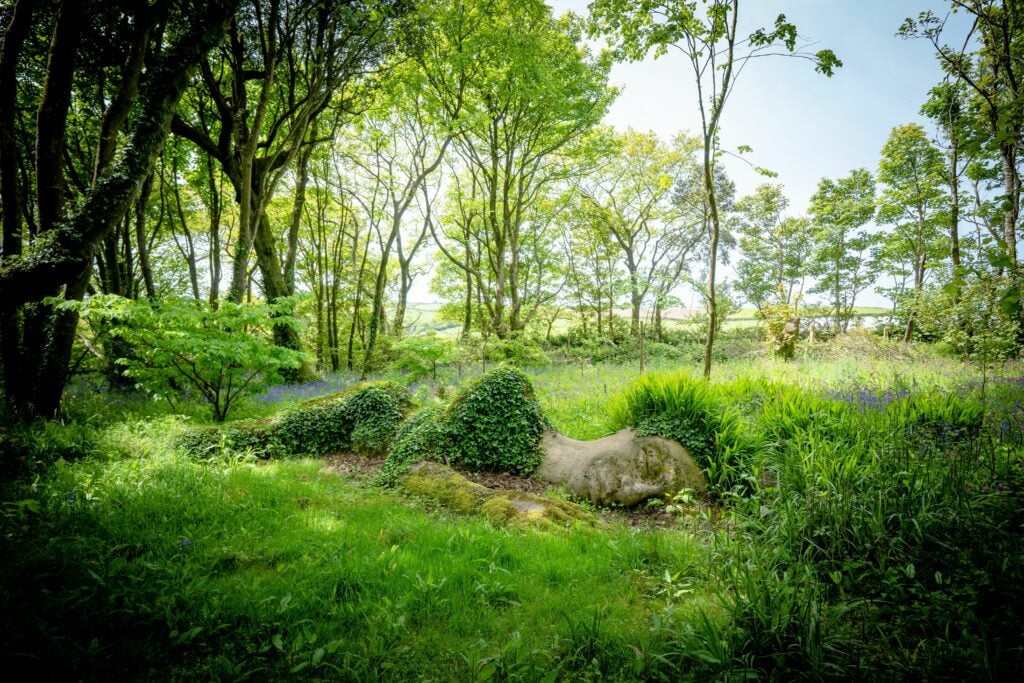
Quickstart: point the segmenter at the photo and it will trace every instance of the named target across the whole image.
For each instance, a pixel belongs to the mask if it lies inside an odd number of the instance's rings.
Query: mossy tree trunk
[[[22,253],[21,244],[27,209],[11,199],[24,191],[14,170],[20,160],[22,172],[30,152],[22,148],[13,157],[3,154],[3,206],[21,206],[21,214],[4,212],[4,264],[0,269],[0,309],[3,321],[4,388],[9,416],[21,419],[55,416],[68,377],[71,347],[77,322],[75,314],[51,309],[43,300],[62,291],[66,300],[83,296],[98,245],[126,218],[165,143],[172,116],[198,62],[222,37],[241,0],[212,0],[204,4],[200,17],[194,14],[164,35],[175,37],[165,46],[153,44],[137,94],[129,93],[132,113],[123,155],[98,174],[72,215],[63,216],[63,155],[67,110],[73,94],[74,74],[75,41],[70,40],[77,29],[66,24],[76,22],[77,2],[62,2],[46,66],[47,79],[39,109],[45,125],[37,126],[34,170],[51,180],[34,183],[41,227],[30,252]],[[12,122],[16,110],[30,104],[20,101],[15,85],[20,64],[23,40],[31,28],[33,3],[19,1],[3,34],[4,49],[0,69],[0,124]],[[169,2],[140,9],[134,30],[145,31],[156,21],[174,21]]]

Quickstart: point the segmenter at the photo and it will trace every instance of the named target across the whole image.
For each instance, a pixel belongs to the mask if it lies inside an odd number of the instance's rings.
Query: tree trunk
[[[381,260],[378,266],[374,287],[371,316],[369,323],[368,338],[364,354],[361,372],[361,379],[367,379],[372,363],[372,356],[377,339],[379,329],[383,320],[384,296],[386,281],[386,273],[390,254],[396,239],[400,226],[396,220],[392,225],[388,239],[382,249]]]
[[[394,316],[392,329],[396,339],[400,339],[404,335],[405,315],[407,307],[408,296],[412,283],[412,278],[410,272],[410,265],[408,260],[399,258],[400,272],[400,281],[398,293],[398,299]]]
[[[318,129],[315,117],[310,126],[309,140],[300,152],[296,169],[296,183],[287,239],[287,249],[284,270],[284,278],[289,296],[295,293],[295,270],[298,247],[299,230],[306,199],[306,191],[309,175],[309,162],[313,149],[313,141],[318,137]]]
[[[466,283],[466,289],[464,307],[462,330],[460,335],[463,340],[467,339],[472,329],[473,299],[473,282],[472,277],[468,268],[468,254],[467,256]]]
[[[642,300],[636,266],[633,262],[632,256],[630,253],[627,264],[630,286],[631,320],[630,331],[633,338],[639,338],[640,332],[640,311]]]
[[[89,188],[75,214],[63,223],[54,243],[41,244],[26,257],[0,265],[0,307],[6,320],[19,320],[22,324],[22,351],[31,350],[30,357],[4,358],[5,368],[9,362],[20,363],[24,378],[32,378],[22,391],[5,383],[9,398],[12,391],[25,401],[15,408],[20,417],[51,416],[56,413],[68,374],[71,344],[74,338],[74,315],[54,314],[40,301],[65,286],[65,299],[80,298],[86,289],[93,256],[98,245],[124,221],[165,142],[172,115],[198,61],[224,34],[228,18],[234,14],[239,0],[210,0],[160,52],[150,58],[143,86],[132,107],[135,114],[122,157]],[[48,155],[63,147],[63,126],[60,121],[61,102],[71,99],[71,80],[67,79],[64,93],[48,92],[41,107],[43,126],[37,129],[37,149]],[[44,196],[60,199],[64,179],[55,175],[58,164],[52,157],[40,161],[42,177],[53,179],[55,185],[41,186],[40,205]],[[59,201],[45,205],[43,228],[52,228],[61,218],[64,210]],[[53,81],[48,75],[46,89],[56,88],[64,68],[58,61]],[[28,316],[18,311],[20,306],[32,302]],[[52,58],[63,50],[57,40]],[[63,3],[63,8],[81,3]],[[51,139],[59,133],[61,140]]]
[[[31,29],[34,2],[20,0],[14,7],[10,22],[5,28],[0,56],[0,205],[2,209],[2,239],[0,257],[11,259],[21,256],[23,231],[22,216],[23,210],[21,189],[19,185],[19,152],[15,133],[18,110],[17,93],[17,63],[23,44]],[[16,308],[0,307],[0,363],[2,367],[6,406],[12,417],[24,402],[22,393],[29,389],[22,375],[21,349],[22,311]]]
[[[951,142],[949,176],[948,181],[950,189],[950,235],[951,259],[954,282],[958,283],[960,279],[960,270],[961,266],[959,236],[959,162],[958,135],[955,131],[951,131],[950,138]],[[958,299],[959,292],[957,290],[956,294]]]
[[[1016,226],[1020,209],[1020,178],[1017,172],[1016,163],[1016,149],[1015,140],[1001,145],[1000,150],[1002,158],[1002,170],[1006,199],[1006,209],[1003,219],[1003,240],[1005,244],[1005,250],[1010,262],[1010,273],[1013,285],[1024,293],[1024,284],[1021,280],[1017,252]],[[1024,345],[1024,296],[1018,298],[1017,320],[1021,323],[1018,335],[1018,343]]]
[[[711,375],[713,347],[717,323],[717,306],[715,286],[717,259],[720,231],[720,222],[713,178],[711,147],[714,139],[706,136],[704,154],[704,177],[711,219],[711,232],[709,250],[708,295],[707,307],[708,311],[708,328],[705,346],[703,376],[708,379]]]
[[[149,247],[146,232],[146,209],[153,186],[154,174],[150,173],[142,184],[139,197],[136,203],[135,216],[135,235],[140,271],[147,299],[156,299],[155,284],[149,256]]]
[[[207,155],[206,160],[208,189],[210,200],[208,209],[209,217],[209,234],[210,246],[208,259],[209,263],[210,279],[209,302],[212,307],[216,308],[220,295],[220,286],[222,275],[220,229],[220,223],[222,215],[221,189],[216,182],[216,173],[213,158]]]

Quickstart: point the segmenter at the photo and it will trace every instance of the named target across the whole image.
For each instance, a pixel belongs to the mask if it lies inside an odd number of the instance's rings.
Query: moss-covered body
[[[401,428],[381,472],[380,482],[391,485],[415,462],[426,460],[455,464],[475,469],[530,474],[542,460],[541,436],[547,423],[528,378],[520,371],[513,368],[499,368],[484,375],[462,390],[447,407],[428,406],[411,417]]]
[[[525,492],[509,490],[494,490],[473,482],[445,465],[425,461],[415,464],[400,480],[401,487],[412,494],[435,501],[451,512],[458,514],[480,514],[496,525],[523,528],[556,529],[582,525],[595,526],[600,523],[588,512],[578,505],[567,501],[555,500]]]

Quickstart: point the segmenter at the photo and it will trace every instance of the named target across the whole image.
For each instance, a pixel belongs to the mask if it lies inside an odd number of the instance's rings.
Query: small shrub
[[[483,347],[484,355],[488,362],[505,363],[519,367],[542,366],[550,364],[550,360],[540,346],[524,338],[516,337],[507,339],[497,339],[486,342]]]
[[[800,322],[795,306],[785,301],[781,301],[777,303],[765,304],[755,316],[764,320],[766,324],[768,341],[774,355],[785,360],[793,360],[799,340]]]
[[[452,340],[439,337],[434,333],[406,338],[401,340],[394,345],[394,351],[399,355],[391,364],[393,369],[408,372],[410,381],[417,381],[428,377],[437,380],[437,365],[449,362],[453,354],[454,344]]]
[[[176,449],[200,460],[207,460],[218,457],[225,452],[247,453],[259,458],[267,459],[284,454],[284,448],[279,440],[274,424],[266,420],[241,420],[218,427],[206,427],[184,431],[173,440]]]
[[[517,369],[505,367],[489,372],[478,379],[456,397],[444,415],[444,423],[450,439],[452,461],[472,467],[528,474],[540,463],[542,456],[539,446],[541,434],[547,423],[528,378]]]
[[[124,367],[123,374],[154,394],[163,397],[173,406],[186,387],[209,405],[215,422],[224,422],[233,407],[282,379],[282,371],[301,367],[304,354],[274,344],[271,327],[294,327],[297,323],[291,315],[291,299],[272,305],[222,303],[215,308],[206,303],[189,300],[135,301],[112,295],[90,297],[86,302],[66,302],[66,306],[78,309],[83,318],[121,341],[113,346],[129,354],[125,357],[110,360]]]

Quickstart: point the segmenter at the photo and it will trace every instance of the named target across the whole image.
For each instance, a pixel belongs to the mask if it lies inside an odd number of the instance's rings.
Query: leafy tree
[[[812,196],[809,212],[814,225],[815,245],[811,260],[811,274],[817,277],[817,284],[811,291],[828,294],[831,300],[836,333],[846,331],[857,297],[874,281],[877,270],[876,249],[877,239],[862,228],[874,218],[875,206],[875,183],[867,169],[855,169],[849,176],[837,180],[821,179],[816,193]]]
[[[739,244],[742,256],[736,268],[738,279],[735,287],[760,311],[768,303],[781,303],[794,306],[802,293],[813,245],[813,235],[810,221],[801,217],[785,217],[784,212],[788,204],[781,185],[761,184],[753,194],[739,199],[736,203],[740,233]]]
[[[358,335],[363,326],[364,293],[372,287],[370,279],[373,264],[370,257],[371,229],[343,171],[348,166],[340,150],[317,149],[310,159],[307,197],[302,209],[298,247],[297,278],[310,291],[313,310],[314,347],[318,367],[336,372],[343,366],[354,369]]]
[[[372,308],[362,368],[364,379],[370,370],[378,334],[383,322],[385,290],[391,254],[397,250],[401,278],[396,322],[403,324],[406,297],[411,286],[410,262],[415,253],[423,244],[429,219],[419,221],[412,243],[403,248],[402,229],[410,208],[417,199],[426,200],[423,208],[429,211],[430,192],[426,185],[428,178],[440,168],[453,136],[440,130],[424,102],[423,75],[416,65],[408,63],[396,67],[379,93],[375,105],[356,121],[345,156],[353,172],[355,199],[362,204],[366,216],[376,235],[380,255],[372,292]]]
[[[275,345],[267,325],[297,324],[289,315],[291,301],[268,305],[223,303],[215,308],[203,301],[167,299],[159,302],[134,301],[111,295],[101,295],[89,299],[77,308],[93,323],[102,323],[106,331],[127,341],[133,349],[132,355],[116,360],[126,368],[125,374],[137,381],[140,386],[174,404],[174,397],[182,394],[185,387],[193,388],[209,406],[216,421],[223,422],[232,408],[242,400],[281,380],[281,369],[299,367],[304,359],[301,353]]]
[[[631,333],[639,335],[641,305],[655,283],[655,272],[684,260],[702,234],[683,220],[678,205],[672,201],[673,188],[684,159],[685,151],[665,145],[652,133],[639,133],[632,130],[619,134],[606,130],[601,133],[607,140],[600,146],[605,158],[588,176],[577,183],[577,189],[588,208],[585,214],[591,229],[606,232],[619,253],[619,261],[625,266],[631,310]]]
[[[454,147],[465,166],[463,180],[452,185],[452,203],[459,208],[459,226],[442,234],[433,232],[439,247],[452,264],[466,272],[486,312],[488,328],[502,339],[525,328],[539,307],[552,298],[552,214],[538,209],[548,187],[566,176],[569,167],[561,161],[566,149],[601,119],[613,94],[606,86],[609,63],[593,58],[582,45],[578,22],[570,16],[554,20],[549,7],[539,0],[500,0],[486,3],[460,3],[434,8],[435,16],[424,42],[434,47],[422,60],[438,111],[444,112],[450,128],[458,131]]]
[[[781,47],[788,54],[811,60],[816,70],[829,76],[842,64],[831,50],[821,50],[813,54],[798,49],[796,27],[780,13],[773,27],[757,29],[744,38],[738,32],[739,0],[704,0],[702,13],[696,2],[679,0],[594,0],[590,4],[592,16],[592,32],[609,35],[619,57],[634,60],[640,59],[653,50],[656,57],[665,54],[670,47],[683,54],[691,67],[696,86],[703,144],[704,185],[708,200],[711,222],[707,292],[706,301],[710,320],[705,347],[704,376],[710,376],[717,315],[715,289],[721,222],[714,178],[719,149],[719,127],[725,105],[739,75],[752,59],[769,55]]]
[[[966,38],[957,38],[951,44],[946,42],[946,20],[929,10],[920,14],[917,19],[907,19],[899,29],[899,35],[909,38],[925,38],[932,44],[944,69],[973,92],[979,103],[979,112],[989,135],[998,150],[1003,190],[998,213],[1002,226],[1001,237],[1003,250],[1009,262],[1012,286],[1006,292],[1008,302],[1017,308],[1019,318],[1024,322],[1024,300],[1021,296],[1021,288],[1024,284],[1019,274],[1018,239],[1022,188],[1019,158],[1024,138],[1024,14],[1024,5],[1017,0],[949,0],[952,11],[966,13],[970,19],[970,32]],[[972,52],[967,52],[966,47],[975,35],[977,48]]]
[[[891,265],[908,264],[913,280],[913,293],[908,312],[904,336],[905,343],[910,340],[914,325],[916,301],[922,292],[927,274],[934,261],[942,259],[949,249],[941,228],[946,220],[949,196],[943,190],[945,170],[940,152],[928,139],[922,127],[916,124],[908,124],[893,129],[883,149],[878,171],[878,179],[883,189],[878,199],[878,222],[892,224],[893,230],[884,237],[882,250],[885,261]]]
[[[299,228],[297,220],[290,220],[284,241],[279,239],[267,214],[268,205],[289,169],[297,163],[300,172],[308,162],[307,147],[324,141],[310,134],[319,118],[333,105],[350,108],[363,101],[365,76],[374,71],[395,47],[393,32],[398,4],[384,0],[353,4],[336,0],[311,4],[295,0],[246,0],[230,30],[230,42],[201,64],[200,77],[174,121],[174,133],[192,142],[200,151],[216,160],[234,188],[239,214],[238,237],[234,245],[234,265],[227,299],[241,303],[248,286],[250,256],[254,251],[267,301],[293,295]],[[295,347],[299,344],[293,328],[283,324],[278,330],[279,343]],[[305,180],[303,171],[295,190],[300,214]]]
[[[961,209],[960,190],[962,179],[973,158],[978,152],[978,143],[971,139],[973,118],[968,110],[966,86],[960,81],[947,79],[930,91],[928,99],[920,111],[934,121],[941,135],[945,139],[948,163],[945,178],[949,193],[949,248],[954,280],[959,280],[961,273],[960,231]]]
[[[165,142],[172,115],[200,60],[223,38],[239,0],[177,1],[154,3],[93,3],[68,1],[57,4],[53,16],[29,0],[19,0],[10,7],[0,55],[0,201],[3,207],[3,239],[0,272],[0,330],[4,390],[8,411],[15,417],[54,416],[67,380],[77,318],[73,311],[53,308],[46,300],[57,295],[75,301],[86,293],[95,254],[103,241],[122,223],[138,197]],[[79,89],[88,79],[83,74],[89,55],[112,55],[123,66],[115,76],[92,139],[76,139],[75,144],[94,149],[93,174],[69,184],[66,156],[72,138],[68,123],[73,104],[85,96]],[[35,129],[31,129],[18,112],[36,110]],[[43,89],[17,87],[21,79]],[[71,186],[79,188],[79,196],[70,202]]]
[[[618,250],[609,231],[595,229],[590,214],[594,207],[577,196],[565,212],[562,235],[562,248],[566,256],[566,271],[574,309],[581,318],[584,336],[590,335],[589,321],[595,319],[597,335],[604,334],[613,311],[620,287],[616,265]]]

